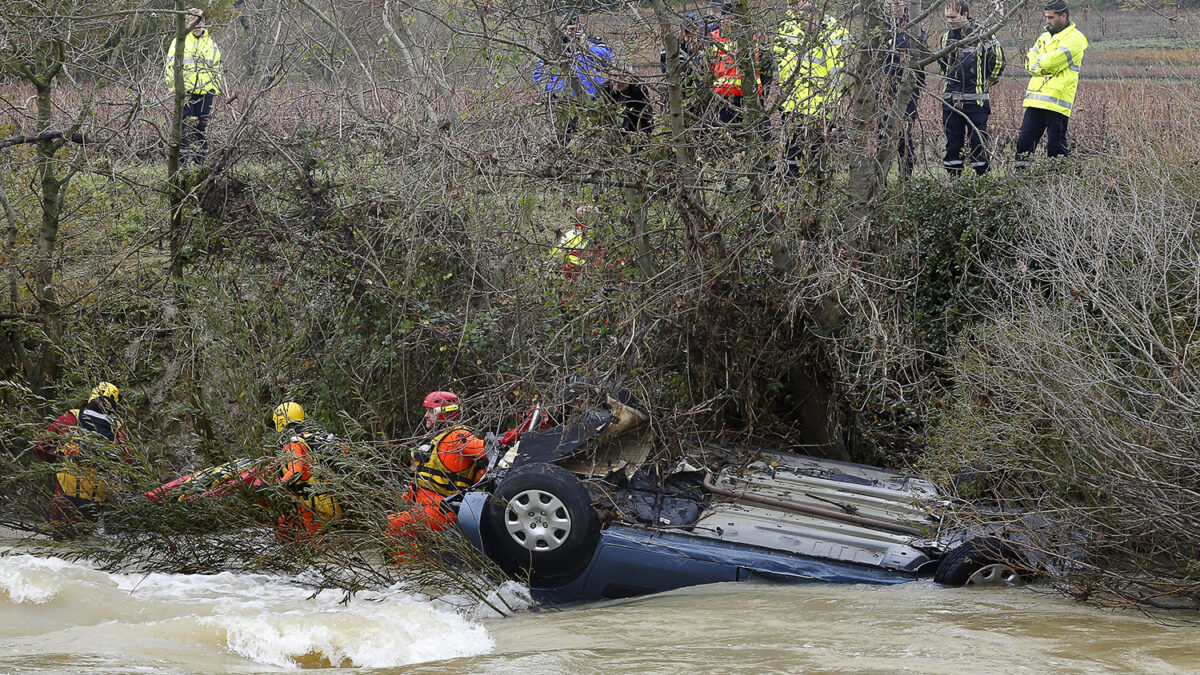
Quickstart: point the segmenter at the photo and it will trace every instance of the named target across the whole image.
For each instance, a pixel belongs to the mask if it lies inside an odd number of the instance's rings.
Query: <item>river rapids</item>
[[[953,589],[922,581],[887,587],[750,583],[703,586],[635,599],[556,609],[530,608],[523,588],[511,583],[498,591],[518,612],[504,618],[482,603],[454,597],[433,599],[398,587],[360,593],[348,601],[332,590],[316,594],[297,579],[237,572],[211,575],[113,574],[82,564],[10,550],[0,555],[0,673],[153,673],[274,672],[310,668],[334,668],[363,673],[650,673],[968,672],[1025,673],[1056,672],[1200,672],[1200,628],[1170,626],[1130,611],[1108,612],[1072,603],[1045,589]],[[1177,625],[1200,618],[1179,614]]]

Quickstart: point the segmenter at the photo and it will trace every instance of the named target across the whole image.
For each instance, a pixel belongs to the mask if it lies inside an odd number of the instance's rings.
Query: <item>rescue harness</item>
[[[429,443],[422,445],[415,455],[418,465],[416,473],[416,487],[433,491],[443,496],[449,496],[464,491],[474,485],[484,468],[485,458],[476,458],[465,469],[456,472],[449,469],[441,460],[441,445],[450,435],[460,431],[469,433],[464,426],[455,426],[435,436]],[[459,447],[446,451],[452,453],[459,452],[465,441]]]

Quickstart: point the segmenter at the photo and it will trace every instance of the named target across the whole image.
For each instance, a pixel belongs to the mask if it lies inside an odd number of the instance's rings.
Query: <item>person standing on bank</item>
[[[845,91],[843,72],[852,41],[848,32],[833,16],[825,16],[808,0],[796,0],[791,11],[780,26],[774,47],[780,85],[780,105],[787,144],[785,149],[786,177],[794,182],[806,175],[815,185],[823,185],[832,171],[827,144],[828,127]]]
[[[186,99],[183,105],[180,154],[182,163],[201,163],[207,151],[207,143],[205,134],[215,95],[220,94],[221,66],[221,55],[218,47],[211,37],[205,24],[202,9],[191,8],[186,11],[186,20],[188,32],[183,40],[182,67],[182,82]],[[165,78],[168,85],[174,90],[175,84],[175,60],[178,37],[170,41],[166,57]]]
[[[898,94],[909,66],[910,57],[913,47],[913,36],[923,45],[925,37],[923,26],[919,31],[919,36],[910,35],[907,9],[903,0],[887,0],[885,7],[890,34],[888,46],[883,54],[884,86],[883,110],[891,109],[891,102]],[[898,155],[900,179],[905,179],[913,174],[916,158],[916,149],[913,132],[917,122],[920,94],[925,82],[925,73],[923,69],[914,69],[915,80],[912,93],[907,102],[899,126]],[[886,116],[881,122],[881,127],[886,128],[890,121]]]
[[[603,40],[589,36],[581,25],[578,16],[570,15],[564,19],[556,59],[549,61],[538,60],[532,72],[532,81],[542,87],[552,118],[557,142],[564,147],[570,143],[579,129],[581,123],[592,111],[590,104],[596,99],[599,87],[604,84],[615,53]]]
[[[635,148],[642,145],[651,130],[653,121],[653,109],[650,103],[647,89],[638,79],[631,69],[627,67],[615,68],[610,79],[599,88],[600,97],[607,103],[609,116]]]
[[[991,110],[989,89],[998,81],[1005,64],[1003,52],[999,43],[993,36],[981,41],[955,48],[939,61],[940,70],[945,79],[942,110],[946,144],[943,166],[950,175],[958,177],[967,165],[979,175],[986,173],[989,167],[987,125]],[[942,36],[939,51],[958,42],[970,40],[981,32],[980,27],[970,19],[968,6],[965,0],[948,0],[944,13],[949,30]],[[965,160],[962,152],[964,144],[969,138],[969,149]]]
[[[1070,20],[1066,0],[1050,0],[1043,8],[1047,27],[1027,53],[1025,68],[1031,75],[1023,103],[1025,111],[1017,142],[1015,165],[1018,171],[1028,169],[1032,163],[1032,156],[1043,134],[1047,134],[1047,156],[1052,157],[1068,157],[1067,126],[1073,109],[1083,55],[1089,45],[1087,39]]]

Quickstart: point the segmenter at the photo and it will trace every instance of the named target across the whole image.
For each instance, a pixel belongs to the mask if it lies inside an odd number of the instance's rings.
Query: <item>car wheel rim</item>
[[[542,490],[532,489],[519,493],[510,499],[505,514],[505,526],[511,538],[522,547],[534,552],[552,551],[562,545],[569,537],[572,525],[569,513],[564,503],[554,494]]]
[[[997,563],[984,566],[971,575],[966,581],[966,585],[1003,586],[1015,586],[1021,583],[1020,576],[1014,568],[1007,564]]]

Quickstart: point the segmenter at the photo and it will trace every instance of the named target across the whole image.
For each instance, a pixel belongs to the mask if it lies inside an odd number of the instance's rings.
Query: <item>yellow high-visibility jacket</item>
[[[587,240],[585,234],[581,228],[573,225],[563,232],[555,247],[551,250],[550,255],[556,262],[561,261],[567,265],[576,266],[582,265],[584,261],[582,254],[587,245]]]
[[[838,103],[842,87],[841,73],[844,68],[846,55],[851,43],[849,33],[832,17],[825,17],[817,36],[806,35],[804,19],[790,14],[781,26],[773,49],[777,57],[778,70],[783,96],[780,104],[783,111],[818,117],[829,117]]]
[[[183,75],[184,89],[187,94],[219,94],[221,59],[220,51],[206,29],[198,38],[189,31],[184,42],[183,65]],[[165,68],[165,79],[169,87],[174,87],[174,65],[176,38],[171,38],[167,52]]]
[[[1024,107],[1040,108],[1060,113],[1069,117],[1073,108],[1083,54],[1090,44],[1073,22],[1053,36],[1047,31],[1043,32],[1027,53],[1025,69],[1032,75],[1023,102]]]

